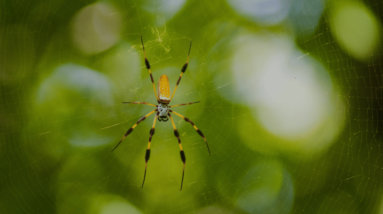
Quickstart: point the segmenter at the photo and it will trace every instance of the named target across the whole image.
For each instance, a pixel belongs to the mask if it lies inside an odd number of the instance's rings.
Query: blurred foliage
[[[382,213],[383,164],[381,147],[383,133],[382,114],[383,86],[382,52],[381,43],[382,3],[376,0],[354,1],[283,1],[286,17],[280,18],[259,9],[265,1],[209,1],[195,0],[159,1],[115,0],[105,1],[43,0],[33,1],[29,0],[15,1],[5,0],[0,3],[0,197],[0,213],[250,213]],[[188,70],[184,74],[172,104],[201,101],[201,103],[174,109],[192,120],[207,138],[212,154],[208,155],[204,141],[190,125],[179,118],[174,117],[187,158],[183,191],[179,191],[182,168],[177,142],[170,123],[157,123],[145,184],[141,190],[144,167],[144,156],[153,116],[140,123],[114,153],[109,152],[133,124],[154,107],[140,105],[122,105],[121,101],[142,101],[156,103],[141,47],[140,35],[143,35],[147,57],[151,63],[155,84],[161,74],[168,74],[172,90],[186,58],[190,40],[193,41]],[[283,135],[271,127],[284,128],[275,117],[266,116],[282,108],[291,106],[302,109],[302,114],[323,115],[317,124],[300,135]],[[269,72],[266,61],[271,59],[270,64],[283,67],[270,81],[279,83],[290,79],[290,86],[316,87],[320,103],[314,106],[320,110],[304,111],[307,100],[299,100],[299,92],[315,101],[316,93],[298,87],[281,95],[257,90],[255,80],[264,78]],[[278,96],[285,101],[275,104],[275,110],[261,102]],[[294,110],[282,112],[292,126],[299,118],[288,117]],[[282,126],[266,125],[264,121],[278,123]],[[359,17],[348,21],[355,13]],[[273,0],[270,5],[281,1]]]

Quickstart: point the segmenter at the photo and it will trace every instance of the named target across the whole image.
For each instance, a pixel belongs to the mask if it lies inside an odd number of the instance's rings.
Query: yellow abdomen
[[[170,93],[169,80],[167,76],[168,75],[162,75],[159,80],[158,87],[158,97],[161,103],[169,103],[170,101]]]

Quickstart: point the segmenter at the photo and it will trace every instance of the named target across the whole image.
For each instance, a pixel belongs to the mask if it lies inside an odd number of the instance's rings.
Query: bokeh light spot
[[[250,213],[289,213],[294,199],[294,193],[292,179],[290,175],[278,161],[272,160],[256,165],[246,173],[242,181],[242,185],[246,188],[238,198],[236,204],[244,210]]]
[[[359,60],[364,61],[368,60],[372,56],[377,49],[377,45],[380,41],[381,30],[381,26],[373,13],[360,2],[352,1],[341,1],[334,4],[330,14],[330,25],[332,29],[332,32],[336,40],[343,49],[347,53]]]
[[[65,135],[72,146],[81,147],[97,147],[109,143],[113,138],[101,133],[94,133],[93,129],[83,119],[90,118],[96,120],[103,117],[106,106],[111,106],[114,101],[111,81],[103,74],[83,66],[72,64],[65,64],[56,68],[52,74],[42,82],[36,93],[36,103],[38,108],[42,110],[46,121],[50,121],[53,118],[60,118],[64,120],[67,118],[77,118],[67,122],[74,127],[70,132]],[[51,130],[55,132],[60,132],[62,127],[51,126]],[[78,107],[82,110],[76,110],[74,106]],[[97,104],[100,107],[90,107]],[[51,109],[48,111],[45,109]]]
[[[99,214],[123,214],[127,213],[132,214],[139,214],[143,213],[130,204],[129,204],[125,202],[112,202],[105,204],[102,208]]]
[[[160,26],[164,24],[175,15],[178,11],[182,9],[186,2],[186,0],[157,0],[151,1],[153,0],[146,0],[148,1],[144,1],[143,9],[151,13],[156,13],[156,23],[159,27]]]
[[[258,0],[254,1],[250,0],[228,0],[228,2],[236,12],[260,24],[265,25],[272,25],[277,24],[285,19],[288,14],[289,10],[289,0]]]
[[[328,73],[322,65],[308,55],[301,52],[293,45],[293,41],[288,36],[275,36],[259,35],[257,36],[240,36],[235,43],[236,50],[234,52],[232,70],[235,80],[237,93],[243,97],[251,108],[256,119],[266,130],[284,141],[279,146],[299,149],[303,151],[313,150],[318,151],[327,147],[338,132],[341,126],[340,119],[344,117],[337,112],[343,105],[334,101],[337,92]],[[332,132],[326,129],[329,125],[333,127]],[[254,140],[249,140],[244,143],[253,144]],[[319,135],[323,137],[321,141],[316,141]]]
[[[101,2],[89,5],[82,9],[74,18],[72,24],[72,35],[73,41],[76,47],[86,54],[95,54],[103,51],[113,46],[120,39],[121,23],[121,17],[119,11],[111,5],[104,2]]]
[[[91,214],[97,213],[98,214],[141,214],[142,212],[128,201],[122,197],[118,196],[119,195],[105,194],[94,194],[90,199],[90,205],[88,209],[88,213]]]

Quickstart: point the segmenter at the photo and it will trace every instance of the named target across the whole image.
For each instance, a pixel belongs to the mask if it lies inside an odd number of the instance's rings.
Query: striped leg
[[[209,155],[211,155],[209,147],[205,137],[201,131],[197,128],[191,120],[185,117],[178,113],[173,111],[174,110],[168,110],[172,113],[173,113],[182,118],[187,122],[191,123],[191,124],[195,129],[200,136],[203,137],[206,144],[207,148],[209,152]]]
[[[182,190],[184,175],[185,167],[185,163],[186,159],[185,154],[182,147],[181,141],[179,136],[179,132],[177,130],[173,119],[171,115],[170,114],[169,112],[168,114],[171,120],[173,127],[174,131],[174,135],[177,137],[180,149],[181,161],[182,159],[183,165],[183,171],[181,185],[180,191]]]
[[[152,106],[156,107],[158,106],[150,103],[144,102],[138,102],[134,101],[136,102],[122,102],[122,104],[143,104]]]
[[[190,42],[190,45],[188,54],[186,63],[184,65],[181,70],[181,73],[177,82],[171,98],[172,99],[180,82],[181,80],[181,78],[183,74],[186,70],[188,65],[189,57],[191,48],[192,42]]]
[[[132,126],[126,133],[120,141],[116,146],[111,152],[112,152],[117,148],[127,135],[129,135],[140,122],[144,120],[149,116],[158,110],[156,109],[152,111],[138,120],[137,123]]]
[[[145,181],[146,174],[147,164],[147,163],[150,157],[150,147],[152,136],[154,135],[155,129],[155,125],[157,120],[158,114],[158,112],[155,117],[153,123],[151,131],[150,129],[150,134],[149,138],[148,147],[146,151],[145,160],[145,169],[143,181],[142,186],[142,189]]]
[[[169,106],[169,108],[174,107],[180,106],[189,105],[201,102],[199,101],[195,102],[193,102],[189,103],[179,104],[171,106]]]
[[[158,96],[156,90],[155,86],[154,81],[151,70],[149,69],[151,68],[149,62],[146,57],[146,54],[143,42],[142,35],[141,36],[141,40],[144,54],[145,58],[145,64],[147,69],[148,69],[150,76],[153,87],[157,101],[159,102]]]

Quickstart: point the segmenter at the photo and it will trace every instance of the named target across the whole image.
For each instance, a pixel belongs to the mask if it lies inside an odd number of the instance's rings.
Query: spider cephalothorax
[[[142,185],[142,188],[145,182],[147,163],[150,157],[150,146],[152,137],[155,132],[155,126],[157,119],[164,122],[171,120],[174,131],[174,135],[177,137],[180,149],[180,153],[181,159],[183,163],[183,171],[181,185],[181,191],[182,189],[186,158],[182,147],[180,138],[173,119],[170,113],[173,113],[186,121],[190,123],[200,136],[203,137],[208,149],[210,155],[210,150],[207,143],[206,139],[202,133],[194,124],[191,120],[177,113],[170,109],[170,108],[178,106],[189,105],[200,102],[194,102],[181,104],[170,106],[168,105],[173,97],[183,74],[186,70],[188,64],[191,47],[192,42],[190,45],[187,60],[181,70],[181,73],[178,80],[173,93],[171,97],[170,96],[169,79],[166,75],[162,75],[159,80],[158,87],[158,94],[157,94],[152,74],[150,68],[151,68],[148,60],[147,60],[144,46],[141,35],[141,40],[143,48],[145,59],[145,64],[147,69],[148,69],[153,87],[156,97],[158,105],[156,105],[144,102],[122,102],[124,103],[139,104],[143,104],[153,106],[157,108],[143,117],[139,119],[135,125],[129,129],[117,145],[112,151],[113,151],[117,148],[127,135],[129,135],[140,122],[144,120],[149,116],[154,113],[156,113],[150,133],[148,145],[145,156],[145,168],[144,177]]]
[[[168,121],[169,108],[168,104],[166,104],[160,103],[157,108],[158,119],[160,121],[164,121],[164,122]]]

